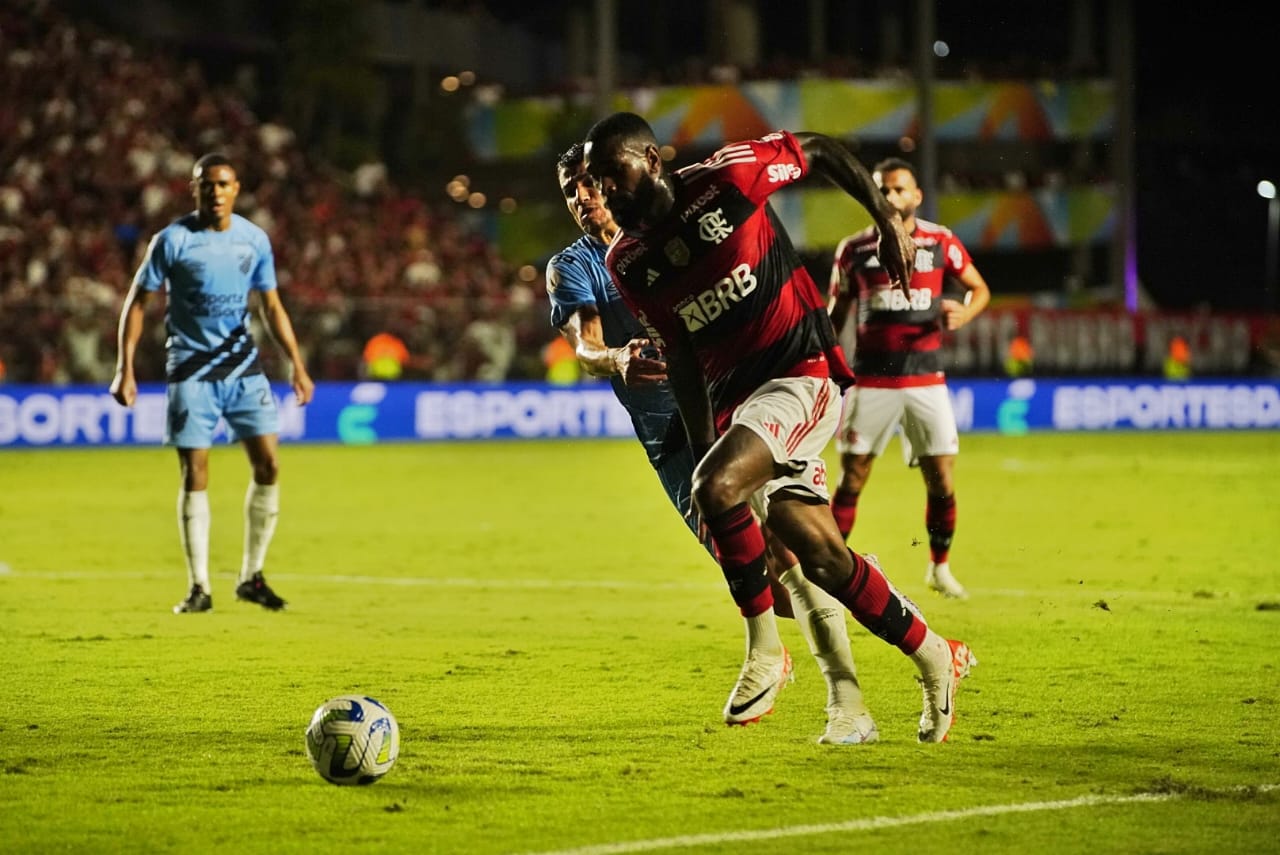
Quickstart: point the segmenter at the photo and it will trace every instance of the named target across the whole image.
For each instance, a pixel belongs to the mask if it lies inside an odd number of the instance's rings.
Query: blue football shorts
[[[219,419],[225,421],[228,441],[237,441],[256,436],[279,433],[279,419],[275,399],[266,375],[258,375],[218,381],[188,380],[167,385],[168,405],[164,444],[181,448],[211,448]]]

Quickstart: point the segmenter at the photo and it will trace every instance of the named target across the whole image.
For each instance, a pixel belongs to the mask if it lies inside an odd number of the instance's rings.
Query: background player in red
[[[826,301],[808,274],[768,201],[770,195],[814,172],[827,178],[868,208],[886,236],[881,257],[900,283],[909,280],[914,245],[866,170],[837,140],[817,134],[773,133],[763,139],[727,144],[709,159],[673,172],[666,169],[650,125],[634,113],[616,113],[593,126],[586,139],[587,166],[623,230],[607,251],[606,264],[621,294],[667,357],[669,380],[698,462],[693,478],[693,502],[717,549],[732,595],[745,617],[772,609],[772,596],[765,571],[765,542],[756,514],[798,558],[806,576],[845,605],[865,627],[912,658],[920,671],[925,697],[917,738],[924,743],[944,740],[954,719],[954,689],[974,661],[967,645],[940,637],[890,584],[876,564],[846,547],[829,509],[823,453],[838,423],[841,390],[853,380],[826,310]],[[764,685],[785,678],[785,655],[757,649],[743,667]]]
[[[967,592],[951,573],[948,557],[956,526],[954,464],[959,448],[958,431],[945,380],[941,353],[942,330],[958,330],[985,309],[990,299],[989,289],[960,240],[947,228],[915,217],[924,197],[911,164],[892,157],[874,166],[874,176],[886,201],[898,211],[916,246],[914,270],[907,293],[895,287],[877,255],[880,234],[874,226],[843,239],[837,248],[831,273],[829,309],[837,332],[843,328],[852,305],[858,307],[854,366],[858,384],[848,392],[836,444],[841,457],[842,476],[832,499],[832,510],[842,535],[847,539],[854,525],[859,498],[876,457],[881,455],[900,426],[909,461],[921,469],[927,493],[926,520],[930,554],[925,583],[934,591],[953,598],[966,598]],[[963,301],[944,298],[944,281],[957,281],[964,290]]]

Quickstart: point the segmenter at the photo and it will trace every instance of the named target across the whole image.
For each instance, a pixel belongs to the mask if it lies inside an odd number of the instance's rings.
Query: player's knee
[[[823,538],[814,538],[812,543],[806,545],[803,553],[797,552],[805,575],[807,579],[827,591],[832,591],[847,583],[852,573],[853,568],[852,559],[844,543]]]
[[[745,500],[731,477],[722,470],[705,471],[705,467],[700,467],[694,474],[692,482],[692,495],[695,505],[704,517],[717,515]]]
[[[254,481],[259,484],[269,485],[277,482],[279,475],[279,469],[278,458],[271,456],[266,458],[254,461],[252,465]]]

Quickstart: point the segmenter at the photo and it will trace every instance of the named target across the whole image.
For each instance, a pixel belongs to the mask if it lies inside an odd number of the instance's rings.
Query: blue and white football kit
[[[258,350],[249,329],[249,291],[270,291],[277,287],[273,253],[266,232],[245,218],[234,214],[226,232],[201,227],[196,213],[179,218],[155,235],[134,278],[135,286],[150,292],[166,287],[166,371],[168,403],[165,444],[182,448],[209,448],[219,419],[225,420],[230,440],[279,433],[278,413],[270,385],[260,366]]]
[[[584,235],[549,259],[546,278],[551,307],[551,324],[558,330],[583,306],[594,306],[599,315],[605,344],[610,347],[625,346],[631,339],[648,337],[643,327],[626,306],[616,289],[604,262],[607,246],[597,239]],[[696,536],[697,532],[691,513],[691,481],[696,462],[693,457],[675,399],[667,382],[630,387],[616,374],[610,380],[615,395],[630,415],[636,434],[670,499]]]

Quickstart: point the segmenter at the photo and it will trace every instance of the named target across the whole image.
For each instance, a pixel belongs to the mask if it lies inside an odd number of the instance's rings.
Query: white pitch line
[[[685,582],[590,578],[574,579],[553,576],[517,579],[508,578],[500,579],[458,577],[372,576],[346,574],[270,573],[272,579],[294,582],[403,587],[432,587],[486,589],[490,588],[561,589],[567,585],[581,588],[663,590],[723,590],[723,580],[709,575],[706,581]],[[1192,598],[1192,593],[1184,590],[1136,590],[1078,587],[1051,589],[970,588],[971,595],[990,597],[1064,599],[1085,590],[1092,596],[1103,598],[1129,598],[1168,601],[1180,601]],[[0,575],[42,580],[123,579],[159,580],[172,578],[172,572],[87,572],[81,571],[19,572],[0,562]],[[1216,591],[1213,599],[1226,599],[1244,596],[1261,600],[1280,599],[1280,592],[1270,593]]]
[[[575,579],[556,577],[513,579],[508,578],[496,579],[458,577],[370,576],[335,574],[270,573],[270,579],[295,582],[420,587],[562,589],[566,587],[612,589],[644,589],[717,590],[723,588],[723,580],[709,579],[705,583],[658,582],[593,578]],[[1,573],[23,578],[44,580],[127,579],[158,580],[172,577],[172,573],[150,572],[88,572],[76,571],[24,572],[20,574],[6,567]]]
[[[1090,795],[1064,800],[1006,804],[947,811],[930,812],[898,817],[887,816],[833,823],[799,825],[763,830],[722,832],[593,845],[576,848],[541,852],[529,855],[616,855],[731,843],[743,843],[846,832],[871,831],[920,824],[938,823],[972,818],[1100,806],[1161,802],[1182,798],[1181,793],[1141,793],[1127,796]],[[1280,785],[1271,784],[1255,787],[1256,791],[1265,792],[1277,789]]]

